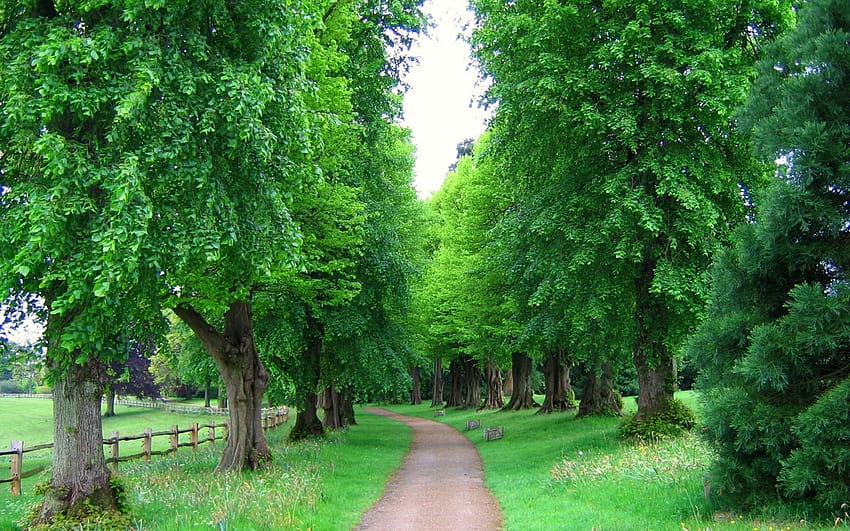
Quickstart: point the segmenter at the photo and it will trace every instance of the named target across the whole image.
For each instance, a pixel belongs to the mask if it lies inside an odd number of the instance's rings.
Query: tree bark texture
[[[319,406],[324,410],[323,425],[324,429],[339,430],[346,426],[343,412],[342,397],[341,393],[332,386],[328,386],[321,394],[319,398]]]
[[[512,396],[514,387],[514,380],[513,369],[506,371],[503,386],[503,392],[504,396]]]
[[[462,360],[464,379],[464,388],[465,390],[463,404],[463,409],[478,409],[482,406],[481,389],[481,371],[477,361],[468,356],[464,356]]]
[[[74,363],[56,379],[53,396],[54,422],[54,440],[51,481],[33,524],[49,524],[57,515],[66,515],[72,519],[79,518],[91,513],[91,507],[107,512],[118,511],[117,495],[110,483],[110,473],[105,464],[101,415],[101,400],[106,380],[106,366],[97,358],[90,358],[81,365]]]
[[[486,397],[482,409],[497,409],[504,407],[503,388],[503,381],[500,370],[493,359],[489,359],[486,364],[484,373],[486,385]]]
[[[411,405],[418,405],[422,403],[421,392],[421,372],[419,366],[412,366],[410,369],[410,374],[412,382],[411,397]]]
[[[532,365],[532,360],[527,354],[520,352],[514,352],[512,355],[512,366],[511,371],[513,386],[510,399],[504,410],[517,411],[541,406],[534,401],[531,377]]]
[[[445,404],[446,407],[461,407],[463,404],[463,398],[462,390],[463,376],[462,365],[459,360],[451,360],[449,367],[449,384],[450,388],[448,397]]]
[[[577,416],[595,415],[608,416],[621,416],[622,412],[619,395],[613,387],[613,370],[610,364],[600,364],[599,370],[593,370],[589,371],[583,392]]]
[[[667,313],[663,305],[650,291],[654,276],[656,264],[650,260],[643,264],[641,273],[636,281],[636,319],[637,331],[633,359],[638,375],[639,392],[637,400],[638,410],[635,418],[638,422],[651,418],[667,410],[674,397],[675,382],[673,372],[673,359],[664,342],[668,326]]]
[[[545,360],[543,368],[546,388],[544,402],[537,414],[545,414],[560,411],[567,411],[575,408],[574,395],[570,383],[570,369],[571,365],[563,349],[559,348],[552,351]]]
[[[302,351],[302,378],[296,379],[296,405],[298,410],[295,424],[289,435],[291,440],[297,440],[324,435],[324,426],[317,413],[317,393],[320,377],[321,354],[324,336],[324,325],[311,314],[308,309],[307,322],[304,334],[304,340],[305,347]]]
[[[249,302],[232,302],[224,316],[224,329],[220,332],[207,323],[203,317],[190,306],[181,306],[174,309],[175,314],[189,326],[201,341],[207,351],[213,358],[224,380],[228,398],[229,416],[228,439],[222,456],[215,472],[255,470],[272,458],[262,428],[262,406],[263,394],[268,385],[269,376],[259,357],[254,338],[252,318]]]
[[[432,385],[432,398],[431,407],[442,407],[443,403],[443,383],[442,360],[439,356],[434,359]]]

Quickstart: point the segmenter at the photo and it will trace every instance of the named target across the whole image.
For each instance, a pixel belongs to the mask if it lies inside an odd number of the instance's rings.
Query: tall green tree
[[[766,57],[759,64],[759,74],[742,117],[754,132],[755,148],[768,160],[779,162],[777,176],[767,190],[756,194],[757,211],[752,221],[737,232],[736,242],[720,255],[714,267],[714,294],[709,316],[689,346],[700,367],[709,439],[719,448],[713,481],[739,503],[753,505],[769,500],[808,500],[818,509],[839,514],[850,484],[847,474],[846,427],[850,414],[847,405],[850,400],[850,287],[847,282],[850,265],[850,150],[850,6],[845,0],[813,0],[801,6],[798,25],[767,49]]]
[[[313,90],[303,74],[313,35],[315,5],[308,2],[204,2],[39,2],[0,3],[0,58],[5,72],[0,81],[0,201],[3,223],[0,263],[4,302],[11,307],[40,301],[38,316],[46,325],[47,356],[54,384],[55,442],[52,476],[37,522],[50,522],[58,513],[83,514],[91,505],[113,511],[117,503],[103,459],[100,407],[109,352],[121,352],[112,341],[130,328],[144,335],[160,323],[159,302],[178,307],[206,343],[215,347],[233,402],[258,408],[264,373],[256,363],[247,302],[251,285],[292,260],[298,245],[297,226],[289,219],[287,204],[292,190],[312,178],[312,171],[297,163],[309,149],[310,121],[301,95]],[[246,409],[235,423],[219,469],[253,467],[268,456],[258,424]],[[214,334],[202,312],[224,315],[224,331]],[[236,364],[258,368],[250,379]],[[250,380],[254,388],[239,387]]]
[[[758,180],[761,169],[754,167],[746,143],[730,117],[740,103],[753,71],[753,54],[762,38],[771,35],[786,14],[781,3],[757,0],[744,2],[667,0],[661,2],[597,1],[550,2],[475,0],[478,26],[473,36],[474,51],[485,72],[494,79],[488,98],[498,103],[494,132],[499,171],[514,183],[519,200],[512,222],[527,323],[553,332],[545,338],[576,360],[600,355],[620,365],[630,357],[637,369],[640,387],[637,420],[646,420],[667,410],[673,398],[672,360],[686,335],[696,323],[706,299],[706,271],[717,244],[728,236],[729,226],[744,218],[740,176]],[[595,342],[587,335],[603,331]]]

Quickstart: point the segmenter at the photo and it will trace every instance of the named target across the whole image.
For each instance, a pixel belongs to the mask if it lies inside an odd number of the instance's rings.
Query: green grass
[[[507,530],[703,530],[734,529],[771,531],[819,528],[800,522],[781,509],[766,509],[767,516],[744,516],[722,511],[703,497],[703,479],[711,454],[695,436],[650,446],[627,445],[617,438],[618,419],[599,418],[577,419],[571,414],[535,416],[533,411],[507,413],[495,411],[478,412],[447,409],[446,416],[435,419],[456,427],[476,444],[484,462],[486,483],[502,505]],[[182,529],[274,530],[285,529],[344,530],[354,527],[363,513],[378,497],[409,446],[412,435],[406,425],[358,411],[358,425],[343,433],[335,433],[320,442],[286,443],[289,424],[267,434],[275,458],[270,468],[254,474],[213,475],[222,443],[203,447],[196,455],[187,449],[172,457],[154,457],[149,465],[138,461],[121,465],[119,477],[127,487],[127,500],[136,529],[159,530]],[[0,438],[25,440],[29,444],[51,439],[49,400],[26,400],[26,414],[21,416],[22,403],[0,398]],[[148,425],[156,430],[206,420],[162,411],[118,408],[118,417],[105,420],[105,429],[137,434]],[[6,484],[0,486],[0,531],[13,529],[29,505],[39,500],[25,481],[23,497],[11,498]],[[465,432],[465,420],[479,418],[483,427],[505,426],[503,440],[484,443],[481,429]],[[400,413],[434,419],[433,410],[427,406],[391,406]],[[681,393],[680,398],[693,408],[698,404],[693,393]],[[635,411],[634,400],[626,398],[626,411]]]
[[[118,478],[127,488],[127,501],[135,529],[166,530],[178,529],[249,530],[305,529],[326,530],[350,529],[357,524],[364,511],[378,499],[390,475],[399,465],[410,444],[412,431],[402,424],[358,411],[358,425],[343,433],[333,433],[320,442],[286,443],[290,424],[268,432],[267,438],[274,456],[273,464],[262,472],[224,475],[213,475],[223,443],[205,445],[195,454],[189,449],[181,449],[176,456],[153,457],[150,464],[136,461],[121,464]],[[27,446],[52,439],[51,401],[33,399],[12,403],[0,398],[0,436],[10,439],[23,439]],[[177,423],[181,428],[192,422],[208,422],[208,418],[169,413],[164,411],[120,407],[116,418],[104,419],[104,432],[115,430],[128,434],[141,433],[144,426],[159,431]],[[39,498],[34,493],[34,482],[50,479],[46,472],[24,482],[23,496],[11,497],[7,484],[0,485],[0,531],[17,529],[16,524]],[[138,445],[132,441],[132,451],[136,453]]]
[[[711,456],[709,450],[695,435],[651,446],[641,446],[622,442],[617,435],[618,419],[602,418],[576,419],[573,413],[539,416],[534,411],[510,412],[447,409],[444,417],[433,417],[433,409],[425,405],[389,407],[400,413],[434,419],[451,425],[468,436],[477,447],[485,465],[485,482],[500,502],[507,530],[685,530],[724,529],[769,530],[815,528],[797,523],[793,519],[744,517],[722,511],[704,496],[704,478]],[[505,426],[504,439],[485,443],[482,430],[465,431],[465,420],[480,419],[483,427]],[[680,393],[678,397],[694,409],[697,405],[694,393]],[[636,410],[634,399],[626,398],[626,412]]]

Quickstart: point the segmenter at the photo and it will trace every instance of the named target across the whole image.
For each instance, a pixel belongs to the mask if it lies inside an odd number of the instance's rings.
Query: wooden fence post
[[[211,421],[208,425],[208,440],[214,443],[216,438],[215,431],[215,423]]]
[[[170,443],[171,451],[176,453],[178,449],[179,440],[178,425],[171,425]]]
[[[23,441],[11,441],[11,449],[17,453],[12,454],[11,469],[11,494],[14,496],[21,496],[21,479],[22,471],[23,449]]]
[[[198,423],[191,423],[191,432],[190,434],[191,438],[191,442],[193,451],[197,451],[198,445]]]
[[[143,458],[146,463],[150,463],[151,453],[152,429],[148,427],[149,428],[144,428],[143,449]]]
[[[111,457],[115,460],[111,463],[112,465],[113,472],[118,472],[118,461],[120,453],[119,448],[119,440],[118,442],[119,434],[118,430],[111,433]]]
[[[224,420],[223,425],[223,439],[226,441],[228,438],[229,426],[229,422],[228,420]]]

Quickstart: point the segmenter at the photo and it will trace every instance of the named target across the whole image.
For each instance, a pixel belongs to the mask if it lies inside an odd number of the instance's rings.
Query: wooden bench
[[[439,410],[434,412],[434,417],[445,416],[445,410]]]
[[[467,420],[466,423],[466,430],[471,430],[475,429],[480,428],[481,424],[481,422],[478,418],[473,420]]]
[[[484,437],[485,441],[490,441],[499,439],[503,438],[504,432],[504,428],[501,426],[493,428],[484,428]]]

